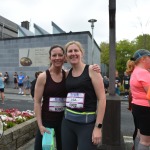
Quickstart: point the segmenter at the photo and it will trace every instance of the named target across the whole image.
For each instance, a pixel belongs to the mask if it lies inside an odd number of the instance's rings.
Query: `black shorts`
[[[18,83],[19,88],[20,87],[23,87],[23,83]]]
[[[4,88],[0,88],[0,92],[4,92]]]
[[[124,85],[124,89],[125,89],[129,90],[130,86],[128,85]]]
[[[143,135],[150,136],[150,107],[143,106],[132,104],[132,111],[135,122],[135,124],[140,131],[141,134]]]
[[[16,79],[14,79],[14,83],[18,83]]]

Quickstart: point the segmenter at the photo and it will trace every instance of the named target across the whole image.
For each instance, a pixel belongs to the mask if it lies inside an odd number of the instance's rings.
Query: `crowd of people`
[[[18,76],[17,72],[14,72],[13,77],[14,89],[18,89],[18,94],[24,96],[28,95],[32,97],[33,99],[34,97],[34,90],[36,81],[39,74],[43,72],[42,71],[39,71],[35,72],[35,79],[32,81],[30,81],[29,76],[26,75],[26,77],[21,71],[19,75]],[[4,93],[4,89],[8,87],[7,86],[9,83],[9,76],[8,72],[5,72],[4,76],[0,71],[0,95],[2,100],[2,104],[4,104],[4,100],[5,96]]]
[[[116,69],[115,76],[115,93],[120,96],[122,91],[122,96],[123,94],[125,99],[126,97],[128,100],[130,88],[130,75],[125,71],[123,76],[121,80],[121,76],[120,78],[118,71]],[[109,93],[109,77],[108,77],[105,75],[104,74],[103,81],[105,89],[105,93]]]
[[[14,88],[20,91],[17,93],[25,96],[28,92],[32,97],[34,101],[34,109],[38,125],[38,130],[36,136],[34,150],[42,150],[42,139],[45,133],[51,133],[46,128],[53,128],[55,132],[57,150],[96,150],[98,144],[100,144],[102,140],[102,128],[106,105],[106,93],[109,93],[109,78],[105,75],[103,78],[100,72],[100,68],[95,65],[91,65],[85,64],[83,60],[84,56],[84,50],[80,42],[76,41],[66,43],[65,48],[59,45],[52,46],[49,51],[50,67],[43,72],[41,71],[35,73],[35,79],[31,82],[28,76],[24,76],[21,71],[19,75],[15,72],[13,76],[14,80]],[[129,109],[132,113],[135,127],[135,131],[133,133],[133,137],[134,143],[133,150],[149,150],[150,144],[150,84],[149,80],[150,76],[150,52],[147,50],[141,49],[136,51],[131,59],[127,61],[126,69],[121,81],[117,69],[115,73],[115,86],[116,94],[120,96],[120,88],[123,87],[124,93],[124,97],[129,99]],[[0,72],[0,89],[2,104],[4,104],[4,89],[10,79],[7,71],[4,76]],[[64,70],[63,65],[66,60],[71,66],[71,70]]]

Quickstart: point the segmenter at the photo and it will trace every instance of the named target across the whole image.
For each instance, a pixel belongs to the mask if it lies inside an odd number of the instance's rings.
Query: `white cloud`
[[[93,1],[91,0],[41,0],[13,0],[5,0],[1,1],[0,10],[0,15],[20,25],[22,21],[26,20],[30,22],[31,20],[31,24],[35,23],[43,28],[49,32],[52,33],[51,21],[55,22],[55,23],[65,31],[68,32],[73,31],[71,32],[90,31],[91,33],[91,26],[88,20],[92,18],[97,19],[97,21],[94,25],[94,38],[99,45],[102,41],[109,42],[109,0],[102,0],[104,1],[96,0]],[[150,0],[116,0],[116,39],[117,41],[125,39],[133,40],[137,35],[144,33],[150,33],[150,10],[149,8],[150,4]]]

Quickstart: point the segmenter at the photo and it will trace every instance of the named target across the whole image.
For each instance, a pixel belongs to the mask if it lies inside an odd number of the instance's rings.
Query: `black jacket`
[[[31,83],[31,95],[33,99],[34,97],[34,92],[35,86],[37,79],[34,79]]]

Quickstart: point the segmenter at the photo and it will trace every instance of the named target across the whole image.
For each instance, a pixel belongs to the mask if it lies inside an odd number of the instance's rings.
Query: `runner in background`
[[[18,94],[22,94],[23,95],[24,94],[23,89],[24,91],[23,86],[23,82],[25,77],[22,73],[21,71],[19,75],[18,74],[18,79],[17,79],[19,90]]]

